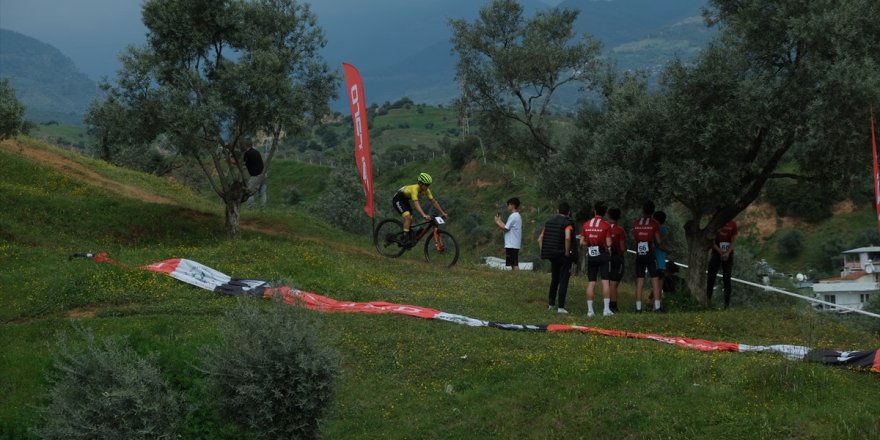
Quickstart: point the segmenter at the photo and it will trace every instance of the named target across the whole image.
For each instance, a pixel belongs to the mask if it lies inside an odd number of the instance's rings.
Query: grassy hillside
[[[236,301],[136,268],[168,257],[187,257],[232,275],[268,279],[339,299],[403,302],[489,320],[538,324],[554,322],[757,344],[787,343],[847,349],[880,347],[880,336],[790,303],[751,308],[738,298],[731,311],[695,311],[673,305],[668,314],[633,314],[631,284],[625,284],[618,316],[588,320],[584,314],[584,279],[575,277],[570,288],[568,317],[546,311],[546,273],[509,274],[466,263],[449,270],[430,267],[413,255],[395,261],[378,257],[365,238],[327,227],[296,206],[270,209],[267,213],[244,212],[244,237],[234,242],[224,238],[221,207],[165,180],[117,169],[37,143],[6,141],[0,149],[0,198],[11,208],[0,211],[0,329],[0,437],[26,438],[26,427],[34,423],[56,337],[76,321],[102,335],[124,334],[140,353],[156,352],[164,375],[196,405],[180,430],[183,438],[239,438],[239,434],[218,414],[193,363],[199,347],[217,339],[217,318]],[[324,340],[341,353],[343,374],[323,432],[327,438],[876,438],[880,431],[875,405],[880,386],[877,375],[785,360],[775,355],[694,352],[653,342],[576,334],[517,333],[395,316],[340,314],[321,314]],[[104,265],[85,260],[67,261],[69,253],[106,250],[125,266]],[[465,171],[460,175],[462,184],[495,177],[485,172],[473,177]],[[319,181],[320,170],[298,169],[296,173],[309,181]],[[505,191],[489,185],[486,198],[501,198]],[[276,180],[292,169],[278,166]]]
[[[87,132],[86,128],[82,126],[49,122],[37,124],[31,129],[29,135],[35,138],[40,139],[53,144],[84,150],[94,144],[94,140]]]

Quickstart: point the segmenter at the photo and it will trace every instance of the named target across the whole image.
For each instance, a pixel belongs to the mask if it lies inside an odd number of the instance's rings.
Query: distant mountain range
[[[368,102],[383,103],[407,96],[417,102],[447,105],[458,93],[459,88],[455,81],[455,58],[451,51],[449,21],[452,17],[474,21],[482,5],[489,1],[459,0],[370,0],[336,0],[332,2],[315,2],[313,8],[329,42],[323,53],[330,65],[340,69],[343,61],[358,67],[364,77]],[[575,31],[590,34],[603,42],[606,55],[622,69],[644,69],[655,72],[674,57],[689,59],[714,35],[702,22],[699,15],[707,0],[564,0],[558,7],[581,10]],[[70,59],[51,46],[15,32],[0,29],[0,76],[9,77],[20,99],[27,106],[28,118],[38,122],[52,120],[79,124],[90,100],[98,94],[95,83],[79,71]],[[547,3],[536,0],[521,0],[528,16],[548,7]],[[565,107],[575,104],[576,94],[568,93],[558,103]],[[340,100],[333,107],[343,112],[347,106]]]
[[[53,121],[81,125],[84,114],[91,100],[98,95],[97,84],[76,68],[74,62],[52,46],[16,32],[0,29],[0,77],[8,78],[11,86],[15,89],[17,98],[26,108],[26,119],[39,123]]]
[[[417,102],[445,104],[458,94],[459,87],[455,82],[455,57],[451,52],[449,18],[463,18],[470,21],[475,20],[484,1],[462,0],[424,0],[399,8],[390,14],[386,8],[366,6],[343,8],[323,13],[316,7],[321,25],[326,31],[329,43],[323,54],[332,65],[349,62],[357,66],[364,77],[368,102],[393,101],[405,95]],[[643,69],[657,73],[664,64],[677,57],[688,60],[715,34],[704,25],[701,14],[708,0],[565,0],[557,7],[581,10],[575,29],[579,34],[587,33],[602,41],[606,55],[622,69]],[[534,0],[520,0],[528,15],[547,8],[547,4]],[[578,97],[569,93],[558,102],[564,106],[572,106]],[[377,0],[391,4],[396,0]],[[339,102],[337,108],[341,110],[346,107]]]

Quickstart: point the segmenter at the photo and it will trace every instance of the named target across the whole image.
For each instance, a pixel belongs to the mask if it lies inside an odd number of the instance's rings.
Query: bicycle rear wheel
[[[379,254],[388,257],[394,258],[398,257],[404,253],[406,249],[401,244],[403,239],[402,230],[402,222],[395,219],[386,219],[381,221],[374,231],[373,238],[374,244]]]
[[[449,233],[445,231],[438,231],[439,242],[433,233],[427,234],[424,250],[425,258],[429,263],[451,267],[456,263],[459,257],[459,247],[456,239]]]

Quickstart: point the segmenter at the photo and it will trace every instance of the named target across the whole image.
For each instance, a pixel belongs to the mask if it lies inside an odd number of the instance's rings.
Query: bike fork
[[[435,227],[433,230],[434,239],[435,243],[436,250],[441,253],[444,249],[444,245],[442,241],[442,239],[439,233],[439,228]]]

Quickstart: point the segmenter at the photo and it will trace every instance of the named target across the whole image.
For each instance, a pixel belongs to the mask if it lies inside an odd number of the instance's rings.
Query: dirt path
[[[154,194],[139,188],[104,177],[88,167],[73,160],[60,153],[39,147],[31,147],[13,139],[0,141],[0,149],[14,155],[22,156],[71,176],[81,179],[86,183],[124,197],[148,202],[180,206],[177,201],[163,196]],[[263,233],[269,235],[294,237],[293,231],[284,225],[261,219],[242,219],[241,224],[242,228],[251,231]],[[195,220],[206,222],[223,220],[212,214],[199,211],[189,211],[189,215]],[[347,252],[370,253],[367,249],[336,242],[333,247]],[[302,237],[296,237],[308,241],[320,242],[318,240]]]
[[[0,149],[15,155],[22,156],[58,170],[66,174],[80,178],[86,183],[95,187],[107,190],[124,197],[154,203],[177,205],[175,200],[148,192],[130,185],[106,178],[85,166],[56,152],[41,148],[33,148],[13,140],[6,140],[0,143]]]

